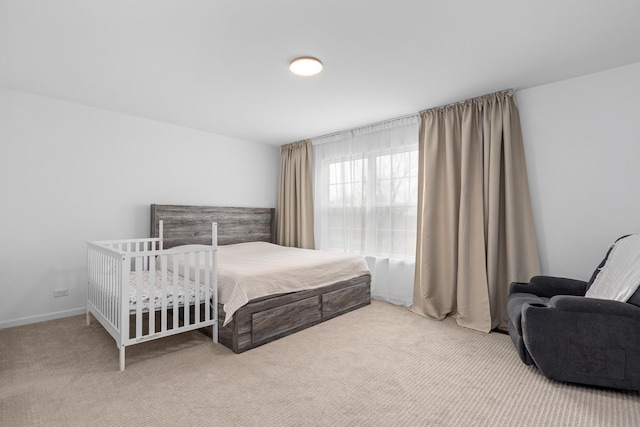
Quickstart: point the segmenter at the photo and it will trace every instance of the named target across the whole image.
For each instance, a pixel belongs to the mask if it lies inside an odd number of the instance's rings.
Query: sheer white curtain
[[[418,116],[413,116],[385,122],[312,140],[314,164],[314,212],[316,249],[359,253],[365,256],[372,273],[372,297],[403,305],[411,305],[413,296],[417,218],[418,170]]]

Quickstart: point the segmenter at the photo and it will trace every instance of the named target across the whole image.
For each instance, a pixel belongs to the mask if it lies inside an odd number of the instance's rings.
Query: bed
[[[163,244],[163,225],[160,221],[157,238],[136,239],[87,242],[88,287],[86,322],[90,325],[92,314],[114,339],[119,350],[120,370],[125,370],[125,348],[131,345],[205,327],[213,327],[217,322],[217,277],[216,273],[217,251],[216,223],[208,225],[211,244],[205,247],[175,248],[165,248]],[[191,263],[194,268],[186,270],[179,268],[180,263]],[[217,327],[211,337],[217,343]]]
[[[366,268],[357,270],[355,277],[327,282],[326,280],[316,281],[311,288],[307,288],[252,298],[229,314],[225,310],[225,302],[221,296],[217,305],[218,323],[202,330],[212,336],[218,335],[218,341],[237,354],[286,336],[348,312],[370,304],[370,290],[371,276]],[[224,207],[169,205],[153,204],[151,208],[151,238],[159,237],[161,220],[164,225],[164,248],[211,244],[211,235],[207,231],[208,224],[217,223],[218,256],[226,245],[244,244],[248,247],[256,242],[274,243],[275,210],[267,208]],[[219,262],[218,272],[224,272],[227,265]],[[224,275],[218,281],[224,281]]]

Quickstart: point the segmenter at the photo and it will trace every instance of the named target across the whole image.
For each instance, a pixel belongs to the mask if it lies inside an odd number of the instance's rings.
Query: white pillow
[[[213,247],[210,245],[193,244],[191,245],[186,245],[176,246],[165,251],[170,253],[166,255],[167,261],[167,271],[172,272],[174,264],[173,258],[177,256],[178,264],[178,271],[179,275],[184,277],[184,267],[185,265],[184,254],[200,251],[199,256],[199,265],[202,272],[205,262],[205,252],[201,252],[204,250],[209,250]],[[189,255],[190,278],[193,278],[195,273],[195,256]],[[159,271],[161,268],[161,261],[162,255],[156,256],[156,267]]]
[[[633,295],[640,285],[640,234],[634,234],[617,241],[614,245],[605,264],[601,269],[593,283],[585,295],[585,297],[615,300],[625,302]]]

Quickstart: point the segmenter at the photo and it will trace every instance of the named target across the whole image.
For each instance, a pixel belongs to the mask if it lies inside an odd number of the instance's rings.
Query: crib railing
[[[88,254],[87,324],[91,313],[114,338],[120,351],[120,371],[125,369],[125,347],[134,344],[208,326],[213,326],[213,341],[218,342],[217,321],[218,317],[217,290],[217,224],[212,223],[212,246],[186,249],[178,248],[162,249],[162,225],[160,231],[160,238],[137,239],[87,242]]]

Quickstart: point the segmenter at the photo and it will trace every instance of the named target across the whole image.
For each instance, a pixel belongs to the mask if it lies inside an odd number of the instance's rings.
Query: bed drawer
[[[322,318],[322,314],[318,295],[273,308],[252,314],[252,343],[256,344],[287,332],[319,322]]]
[[[322,296],[322,312],[323,320],[343,313],[370,303],[370,287],[368,283],[363,283],[352,286],[325,293]]]

